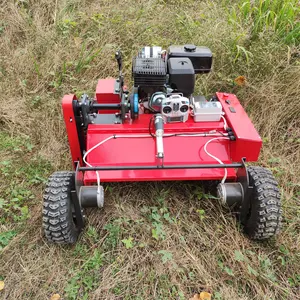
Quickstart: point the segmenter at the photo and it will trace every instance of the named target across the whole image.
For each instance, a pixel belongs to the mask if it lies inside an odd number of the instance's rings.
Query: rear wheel
[[[248,169],[249,183],[253,188],[252,197],[250,200],[250,208],[245,218],[244,229],[245,233],[252,239],[263,240],[271,238],[279,232],[281,226],[282,214],[280,196],[280,192],[278,188],[278,185],[271,171],[261,167],[253,166],[246,168]]]
[[[74,172],[60,171],[52,174],[49,178],[43,196],[44,201],[43,206],[43,225],[45,236],[49,242],[64,244],[72,244],[76,242],[80,230],[76,225],[76,221],[74,211],[74,207],[71,196],[71,191],[75,189],[75,176]]]

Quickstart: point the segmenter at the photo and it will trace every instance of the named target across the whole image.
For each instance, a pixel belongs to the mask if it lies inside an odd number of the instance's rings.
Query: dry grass
[[[57,292],[65,299],[187,299],[200,290],[212,291],[217,299],[297,299],[299,295],[300,257],[299,223],[300,171],[300,68],[299,61],[300,49],[294,44],[287,45],[266,29],[257,40],[250,40],[250,28],[229,21],[230,5],[226,1],[138,0],[111,1],[47,0],[2,1],[0,12],[0,85],[2,97],[0,104],[1,145],[0,150],[1,161],[6,163],[0,166],[0,198],[10,201],[16,197],[21,200],[20,207],[10,207],[10,212],[1,212],[0,233],[16,230],[14,237],[0,253],[0,277],[5,283],[5,289],[0,294],[3,299],[49,299],[52,294]],[[207,95],[219,90],[236,93],[241,99],[265,142],[259,163],[272,169],[281,185],[284,211],[284,228],[277,240],[262,244],[251,242],[241,234],[231,215],[212,198],[207,198],[196,183],[167,183],[117,184],[107,185],[106,208],[102,211],[89,211],[89,225],[76,246],[63,248],[47,244],[41,234],[41,198],[44,179],[54,170],[69,169],[71,165],[65,131],[60,109],[60,99],[64,93],[88,91],[92,96],[98,77],[116,76],[116,64],[113,58],[114,49],[121,48],[125,56],[125,77],[130,82],[130,59],[141,46],[154,44],[166,47],[171,43],[182,44],[187,42],[210,46],[215,55],[214,70],[211,74],[198,78],[197,91]],[[159,223],[162,228],[162,236],[156,241],[150,231],[158,225],[152,215],[161,219]],[[239,87],[234,85],[234,78],[240,75],[247,76],[247,86]],[[30,218],[15,218],[26,204],[30,207]],[[133,237],[133,247],[127,250],[121,240]]]

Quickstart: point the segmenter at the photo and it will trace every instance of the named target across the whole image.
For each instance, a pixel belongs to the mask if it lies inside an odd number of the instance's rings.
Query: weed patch
[[[278,37],[282,41],[287,44],[299,44],[300,40],[300,27],[299,22],[300,8],[297,0],[289,0],[285,1],[277,0],[257,0],[253,1],[247,0],[240,0],[237,5],[233,7],[229,14],[229,21],[240,27],[245,27],[249,28],[250,40],[259,39],[265,35],[268,38]]]
[[[71,300],[76,300],[79,296],[81,300],[82,299],[88,299],[89,292],[96,288],[99,280],[100,280],[99,270],[102,265],[102,261],[103,255],[96,249],[92,255],[88,258],[86,258],[86,261],[80,266],[80,270],[75,273],[68,282],[68,283],[65,289],[66,297]]]
[[[13,230],[9,231],[7,231],[0,233],[0,251],[6,246],[9,244],[10,240],[16,236],[17,232]]]

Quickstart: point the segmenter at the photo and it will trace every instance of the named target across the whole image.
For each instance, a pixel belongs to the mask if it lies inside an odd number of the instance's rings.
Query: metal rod
[[[166,169],[200,169],[221,168],[242,168],[244,164],[240,163],[234,163],[230,164],[211,164],[189,165],[170,165],[160,166],[162,165],[156,166],[112,166],[98,167],[100,166],[94,167],[81,167],[80,166],[79,171],[107,171],[128,170],[154,170],[159,169],[157,170]]]
[[[108,103],[104,104],[95,103],[91,104],[91,108],[94,109],[100,110],[103,109],[120,109],[121,105],[122,104],[112,104]]]

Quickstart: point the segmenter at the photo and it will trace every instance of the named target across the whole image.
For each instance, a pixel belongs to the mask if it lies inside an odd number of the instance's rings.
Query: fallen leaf
[[[0,291],[4,289],[5,283],[4,285],[4,281],[0,281]]]
[[[75,37],[74,39],[74,43],[76,47],[79,47],[81,45],[82,41],[82,39],[78,37]]]
[[[50,299],[51,300],[59,300],[60,299],[60,295],[58,294],[53,294]]]
[[[246,83],[246,77],[244,76],[238,76],[238,77],[234,79],[236,80],[234,80],[237,85],[240,86],[244,86]]]
[[[200,295],[199,294],[195,294],[192,299],[191,297],[189,300],[200,300]]]
[[[198,299],[205,300],[211,300],[211,294],[207,292],[201,292],[200,294],[200,298]]]

